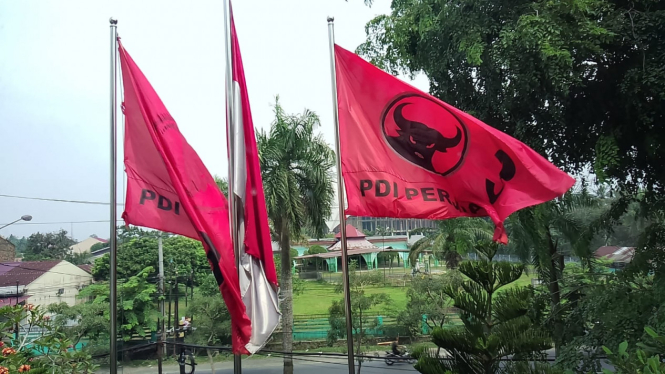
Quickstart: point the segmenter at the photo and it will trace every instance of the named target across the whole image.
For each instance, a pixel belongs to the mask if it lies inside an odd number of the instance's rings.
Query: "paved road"
[[[319,374],[341,374],[348,373],[345,359],[341,359],[321,357],[313,356],[315,357],[294,357],[294,370],[295,374],[308,374],[312,373]],[[283,373],[283,360],[280,358],[263,358],[259,359],[249,359],[243,360],[242,374],[279,374]],[[384,361],[363,362],[361,374],[386,374],[417,373],[413,366],[405,363],[401,365],[397,363],[391,366],[386,365]],[[157,367],[130,368],[123,368],[122,374],[148,374],[157,373]],[[215,364],[215,374],[233,374],[233,362],[225,362]],[[204,361],[197,365],[195,374],[211,374],[211,370],[208,362]],[[179,370],[177,366],[169,366],[164,368],[163,374],[179,374]]]

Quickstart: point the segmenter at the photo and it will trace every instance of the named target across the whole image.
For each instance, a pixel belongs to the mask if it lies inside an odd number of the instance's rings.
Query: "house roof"
[[[352,225],[347,223],[346,228],[346,235],[347,239],[356,238],[365,238],[365,234]],[[337,239],[341,238],[341,232],[334,235]]]
[[[8,243],[9,244],[13,247],[15,247],[13,243],[7,239],[2,236],[0,236],[0,242]]]
[[[93,274],[91,273],[92,267],[94,265],[88,264],[82,264],[80,265],[76,265],[80,268],[90,274]]]
[[[635,251],[635,247],[606,246],[598,248],[595,252],[595,257],[600,258],[604,258],[616,262],[622,262],[627,263],[631,261],[634,255]]]
[[[58,260],[56,261],[45,261],[23,262],[0,263],[0,287],[15,286],[17,282],[21,285],[26,286],[33,282],[42,275],[50,270],[63,260]]]
[[[347,250],[366,249],[374,249],[378,250],[379,248],[375,245],[368,241],[363,238],[357,238],[355,239],[347,240]],[[328,251],[341,251],[342,247],[341,246],[341,241],[339,241],[327,248]]]

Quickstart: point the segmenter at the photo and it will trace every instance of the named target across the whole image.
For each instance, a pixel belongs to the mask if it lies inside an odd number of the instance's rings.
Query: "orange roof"
[[[352,225],[347,223],[346,228],[346,237],[349,238],[365,238],[365,234],[361,231],[356,228]],[[335,236],[337,239],[341,238],[341,230],[339,234],[338,232]]]

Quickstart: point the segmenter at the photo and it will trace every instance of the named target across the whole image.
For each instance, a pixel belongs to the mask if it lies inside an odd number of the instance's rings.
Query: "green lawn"
[[[294,315],[305,315],[328,314],[328,309],[334,300],[341,300],[344,294],[335,292],[335,285],[330,283],[325,282],[307,281],[302,294],[295,297],[293,303]],[[393,301],[386,311],[384,306],[372,309],[371,312],[378,312],[399,311],[404,309],[407,303],[406,292],[409,287],[389,287],[378,286],[374,287],[370,287],[365,291],[368,293],[387,293]],[[529,274],[524,273],[517,281],[513,283],[510,287],[521,286],[527,286],[531,284],[531,280],[536,276],[533,273]]]
[[[294,307],[294,315],[303,315],[328,314],[328,309],[334,300],[341,300],[344,294],[335,292],[335,285],[323,282],[316,282],[310,281],[306,283],[304,292],[294,298],[293,309]],[[391,296],[392,302],[390,309],[401,310],[405,308],[407,300],[406,297],[406,288],[402,287],[369,287],[366,292],[370,294],[384,292]],[[375,312],[382,312],[384,308],[382,307],[371,310]]]

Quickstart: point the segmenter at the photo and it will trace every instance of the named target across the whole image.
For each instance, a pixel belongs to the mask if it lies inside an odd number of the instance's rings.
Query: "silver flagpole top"
[[[334,21],[334,17],[332,17],[328,16],[327,18],[327,22],[329,23],[333,23]]]
[[[114,26],[115,25],[117,25],[118,21],[112,17],[109,20],[110,24]]]

